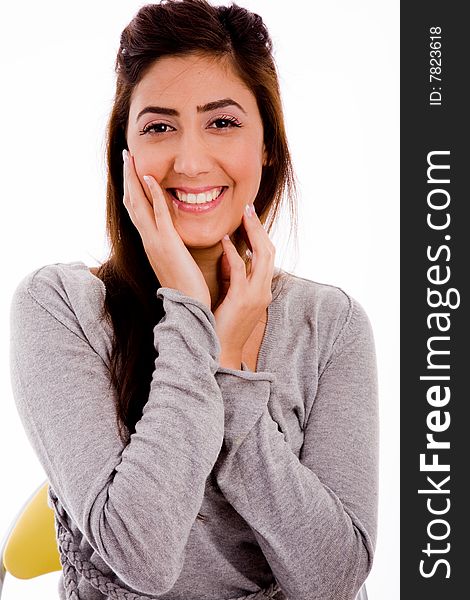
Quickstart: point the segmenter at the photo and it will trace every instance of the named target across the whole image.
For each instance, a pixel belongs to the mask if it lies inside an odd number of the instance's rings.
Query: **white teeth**
[[[188,194],[176,189],[175,193],[178,199],[183,202],[193,204],[200,204],[210,202],[219,196],[223,189],[223,187],[218,187],[204,193],[200,193],[196,194],[190,193]]]

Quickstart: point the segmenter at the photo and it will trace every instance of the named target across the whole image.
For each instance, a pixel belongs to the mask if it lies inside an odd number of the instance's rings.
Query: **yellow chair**
[[[10,527],[1,546],[0,579],[0,599],[2,594],[4,580],[7,572],[19,579],[30,579],[52,572],[62,570],[57,546],[53,511],[47,503],[49,482],[47,480],[42,483],[25,503]],[[354,600],[367,600],[367,594],[365,584]]]
[[[42,483],[25,503],[10,527],[5,537],[1,547],[0,578],[0,598],[2,593],[5,576],[7,572],[19,579],[30,579],[45,574],[62,569],[59,556],[56,539],[53,510],[47,504],[49,482],[47,480]]]

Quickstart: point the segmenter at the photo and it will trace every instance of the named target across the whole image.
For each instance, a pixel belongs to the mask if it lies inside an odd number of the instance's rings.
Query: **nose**
[[[188,132],[181,135],[174,159],[174,171],[179,174],[194,178],[201,174],[209,172],[213,165],[213,158],[208,148],[201,135],[196,132]]]

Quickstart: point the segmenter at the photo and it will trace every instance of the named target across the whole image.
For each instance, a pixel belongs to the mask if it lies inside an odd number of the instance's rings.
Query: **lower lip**
[[[171,194],[170,194],[174,205],[180,210],[185,212],[194,213],[205,213],[214,209],[220,204],[228,188],[224,188],[221,194],[217,198],[210,202],[199,204],[191,204],[182,202],[178,200]]]

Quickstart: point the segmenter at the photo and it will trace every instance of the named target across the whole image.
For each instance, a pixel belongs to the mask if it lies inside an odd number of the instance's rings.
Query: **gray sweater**
[[[17,286],[11,305],[11,377],[13,393],[26,434],[50,482],[49,505],[54,509],[57,539],[63,568],[59,583],[60,599],[85,600],[158,598],[162,600],[285,600],[354,600],[371,568],[376,539],[378,466],[378,426],[376,367],[373,338],[369,322],[361,306],[341,290],[287,273],[274,287],[256,373],[243,364],[241,371],[218,366],[219,346],[213,314],[204,304],[172,288],[159,288],[166,315],[153,329],[157,356],[147,403],[129,443],[124,445],[118,435],[113,389],[108,378],[113,329],[100,318],[106,287],[82,262],[47,265],[27,275]]]

